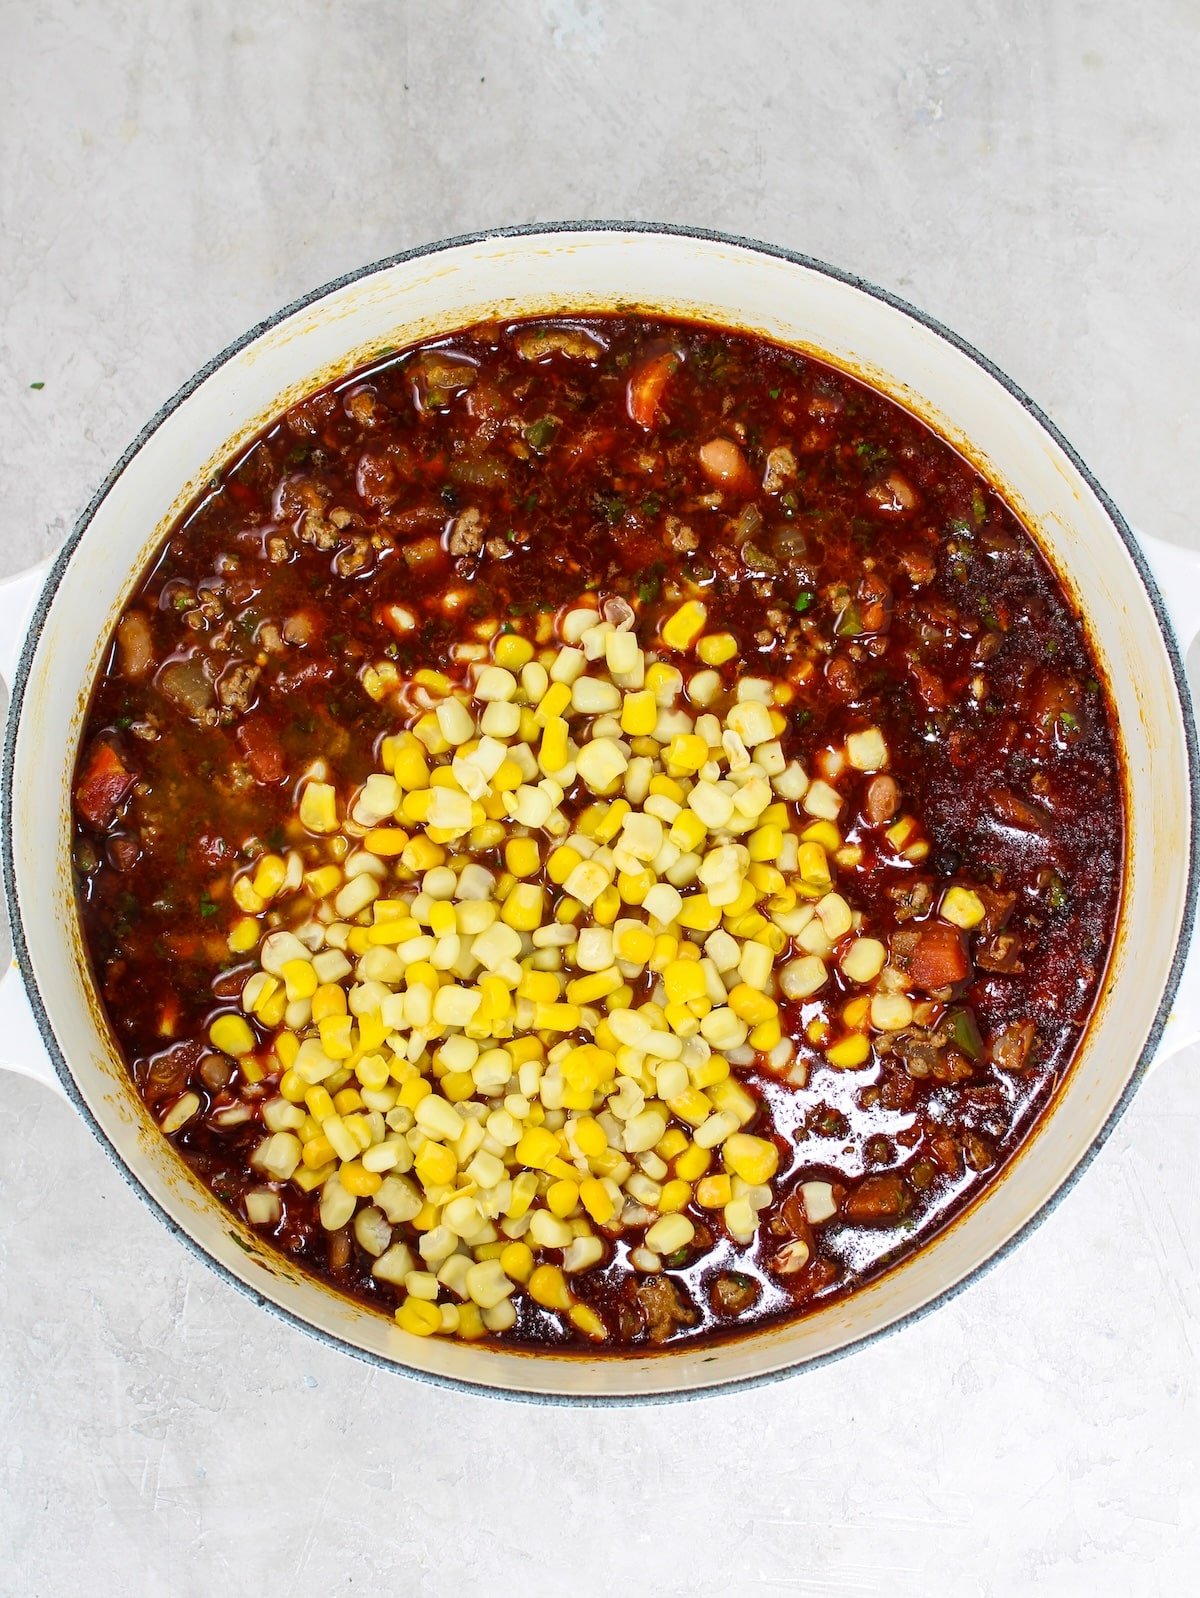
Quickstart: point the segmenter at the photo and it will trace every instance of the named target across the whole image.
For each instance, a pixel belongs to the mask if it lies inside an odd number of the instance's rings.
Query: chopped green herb
[[[218,904],[205,892],[201,894],[198,908],[202,918],[209,919],[218,913]]]
[[[593,497],[593,505],[597,512],[608,522],[610,526],[614,526],[621,521],[625,514],[626,508],[625,502],[617,495],[608,495],[600,493]]]
[[[1068,711],[1064,711],[1060,713],[1059,721],[1065,733],[1072,734],[1078,732],[1080,725],[1078,718],[1072,713]]]
[[[839,636],[856,636],[864,630],[860,611],[856,603],[850,602],[840,614],[835,625],[835,633]]]
[[[873,468],[879,465],[888,458],[888,451],[885,446],[869,440],[861,440],[854,446],[856,455],[869,468]]]
[[[643,576],[638,586],[638,599],[644,603],[654,603],[660,598],[662,589],[662,577],[661,570],[653,568]]]
[[[1057,873],[1052,873],[1047,884],[1047,902],[1050,908],[1056,910],[1065,908],[1069,901],[1066,885],[1061,877]]]
[[[976,486],[972,492],[972,517],[977,528],[984,524],[987,514],[987,507],[982,491]]]
[[[972,1060],[980,1059],[983,1051],[983,1040],[974,1014],[970,1009],[963,1008],[952,1011],[948,1018],[950,1036],[957,1047]]]
[[[782,390],[778,387],[769,388],[769,397],[773,400],[777,400],[780,396]]]
[[[808,612],[815,599],[815,594],[809,590],[803,590],[792,601],[792,609],[799,613]]]
[[[44,381],[36,381],[29,384],[29,389],[36,391],[40,391],[44,389],[45,385]]]
[[[551,443],[559,426],[559,420],[554,415],[547,415],[525,426],[524,437],[531,448],[539,452],[545,451]]]
[[[658,497],[654,495],[649,495],[642,502],[641,508],[642,512],[646,517],[651,518],[655,517],[659,514],[660,508],[660,501]]]

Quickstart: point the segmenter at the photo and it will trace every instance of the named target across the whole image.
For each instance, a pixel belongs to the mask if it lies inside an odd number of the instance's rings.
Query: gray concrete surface
[[[265,312],[343,270],[425,239],[504,222],[600,215],[700,223],[760,236],[853,268],[930,309],[989,353],[1055,416],[1133,520],[1180,543],[1194,543],[1196,404],[1200,10],[1192,0],[930,0],[910,6],[567,0],[164,5],[134,0],[1,0],[0,17],[0,575],[53,550],[111,462],[158,404],[206,358]],[[459,1398],[372,1372],[271,1321],[185,1255],[130,1194],[81,1125],[28,1081],[0,1081],[0,1592],[10,1594],[290,1595],[496,1593],[811,1595],[1171,1595],[1190,1590],[1200,1546],[1195,1062],[1189,1058],[1159,1070],[1077,1192],[1019,1254],[926,1322],[836,1366],[757,1394],[637,1413],[562,1413]]]

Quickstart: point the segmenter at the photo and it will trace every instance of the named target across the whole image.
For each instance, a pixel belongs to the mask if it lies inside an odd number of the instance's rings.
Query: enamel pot
[[[1200,558],[1134,535],[1090,472],[1048,419],[987,360],[931,319],[867,284],[807,258],[715,234],[618,224],[575,224],[469,237],[406,253],[331,284],[255,328],[203,369],[148,423],[97,493],[53,565],[0,585],[0,672],[11,691],[3,758],[3,876],[14,951],[0,987],[0,1060],[64,1093],[142,1198],[187,1246],[260,1304],[328,1342],[381,1365],[451,1386],[547,1400],[639,1401],[759,1382],[841,1355],[946,1299],[1009,1249],[1053,1204],[1097,1151],[1152,1061],[1193,1040],[1200,973],[1184,971],[1196,890],[1197,744],[1180,652],[1200,627]],[[129,1082],[93,990],[74,903],[69,854],[71,774],[86,701],[114,622],[177,513],[262,425],[299,397],[380,352],[484,319],[631,307],[751,331],[823,357],[891,394],[974,459],[1026,521],[1084,616],[1118,709],[1130,822],[1124,898],[1108,979],[1074,1064],[1033,1136],[978,1200],[918,1253],[856,1293],[801,1320],[695,1351],[610,1359],[523,1353],[410,1335],[303,1274],[262,1246],[192,1176],[154,1126]]]

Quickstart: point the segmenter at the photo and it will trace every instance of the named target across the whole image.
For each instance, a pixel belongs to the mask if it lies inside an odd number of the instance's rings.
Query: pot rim
[[[1087,464],[1046,413],[997,364],[933,316],[862,276],[798,251],[722,231],[684,225],[620,220],[582,220],[530,223],[474,231],[415,246],[340,275],[260,320],[197,370],[149,419],[111,468],[54,558],[29,623],[12,680],[0,776],[0,872],[9,912],[13,950],[41,1038],[67,1096],[125,1181],[186,1250],[253,1303],[323,1344],[372,1366],[439,1388],[533,1404],[606,1408],[675,1403],[765,1386],[835,1362],[919,1321],[957,1296],[1009,1256],[1050,1215],[1081,1178],[1112,1133],[1147,1074],[1172,1007],[1195,930],[1200,871],[1200,755],[1192,698],[1181,651],[1149,564],[1132,529]],[[147,441],[202,384],[241,351],[293,314],[364,278],[417,259],[492,240],[579,234],[630,233],[727,245],[794,264],[855,289],[922,325],[968,358],[1002,387],[1055,443],[1094,494],[1128,552],[1153,609],[1167,654],[1181,709],[1191,803],[1190,850],[1184,913],[1172,961],[1149,1035],[1106,1122],[1073,1166],[1035,1212],[987,1258],[918,1307],[832,1350],[762,1373],[688,1389],[606,1395],[531,1392],[490,1382],[469,1381],[426,1372],[366,1350],[278,1305],[208,1253],[146,1189],[134,1169],[116,1149],[89,1108],[57,1043],[27,947],[16,887],[12,816],[17,731],[34,652],[66,568],[111,489]]]

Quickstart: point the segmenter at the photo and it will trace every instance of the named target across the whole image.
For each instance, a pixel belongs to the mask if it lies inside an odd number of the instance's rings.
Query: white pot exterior
[[[18,954],[47,1047],[72,1098],[166,1220],[229,1276],[296,1321],[364,1356],[434,1379],[525,1395],[600,1400],[684,1393],[755,1380],[834,1355],[933,1303],[1005,1249],[1097,1147],[1157,1044],[1190,926],[1194,848],[1191,719],[1177,659],[1128,529],[1032,406],[948,335],[876,293],[814,264],[723,238],[625,227],[584,227],[479,237],[402,258],[327,289],[251,335],[193,382],[142,435],[86,514],[52,571],[15,676],[14,715],[5,751],[5,875]],[[532,1356],[408,1335],[295,1270],[228,1215],[174,1155],[135,1095],[98,1009],[83,956],[69,870],[70,775],[86,699],[112,625],[177,512],[245,439],[296,398],[378,352],[487,318],[633,306],[747,329],[824,357],[887,390],[973,456],[1029,523],[1086,615],[1118,709],[1127,766],[1129,827],[1126,895],[1112,968],[1093,1023],[1053,1110],[984,1198],[914,1257],[854,1295],[798,1322],[717,1346],[640,1359]]]

